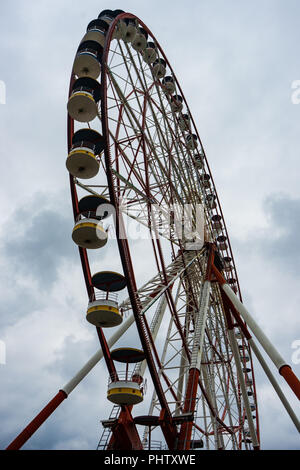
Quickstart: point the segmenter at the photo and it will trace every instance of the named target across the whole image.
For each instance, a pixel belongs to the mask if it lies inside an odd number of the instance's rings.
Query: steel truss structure
[[[260,449],[259,416],[252,353],[256,355],[294,423],[299,431],[299,422],[249,332],[249,328],[299,398],[299,381],[244,307],[230,243],[220,203],[199,134],[180,86],[163,50],[147,26],[133,14],[120,13],[111,22],[107,32],[101,62],[101,97],[97,118],[92,125],[103,136],[105,143],[104,154],[100,159],[100,173],[90,185],[70,175],[70,183],[75,221],[79,215],[78,201],[83,195],[91,194],[106,197],[115,210],[114,227],[116,239],[102,249],[118,252],[127,284],[128,295],[119,306],[125,318],[122,324],[108,337],[104,329],[96,328],[101,348],[16,439],[8,448],[20,448],[26,441],[98,362],[104,358],[110,378],[117,373],[111,354],[111,347],[131,329],[130,341],[142,347],[146,360],[135,365],[135,372],[143,377],[147,373],[152,393],[146,393],[147,415],[137,416],[133,406],[113,406],[110,416],[102,422],[104,430],[98,449],[138,450],[156,448],[157,442],[152,438],[163,440],[163,446],[169,450],[208,449]],[[156,56],[165,60],[168,75],[172,77],[175,88],[172,96],[166,92],[162,81],[156,77],[151,66],[143,60],[142,54],[132,48],[131,44],[115,38],[116,30],[124,19],[134,21],[136,26],[144,29],[155,46]],[[195,220],[198,205],[204,209],[205,239],[200,249],[186,249],[190,233],[180,238],[168,211],[170,207],[182,214],[187,204]],[[94,295],[91,266],[99,262],[99,256],[83,248],[79,249],[88,298]],[[132,230],[144,229],[143,251],[146,263],[143,267],[138,243],[130,237],[128,220]],[[173,97],[182,96],[182,104],[189,117],[189,128],[182,127]],[[76,124],[68,115],[68,144],[70,152]],[[152,216],[153,205],[160,208],[163,217],[158,224]],[[197,145],[188,145],[187,134],[195,137]],[[72,74],[69,95],[76,77]],[[141,434],[137,426],[144,424]]]

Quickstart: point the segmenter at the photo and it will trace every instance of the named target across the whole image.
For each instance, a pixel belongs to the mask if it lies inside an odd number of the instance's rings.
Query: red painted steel
[[[110,440],[109,447],[110,450],[143,450],[143,446],[141,441],[135,424],[132,417],[131,412],[132,407],[127,406],[122,408],[118,420],[118,424],[112,428],[112,436]]]
[[[281,367],[279,372],[286,381],[297,397],[300,401],[300,382],[296,375],[294,373],[289,365],[283,365],[285,366]]]
[[[11,443],[6,450],[19,450],[28,440],[56,409],[67,397],[67,395],[64,391],[60,390],[57,394],[42,410],[29,424]]]
[[[195,409],[196,405],[196,399],[200,372],[197,368],[192,368],[189,372],[188,384],[183,412],[186,413],[190,412],[193,413]],[[187,422],[182,424],[180,431],[178,442],[178,450],[188,450],[190,449],[192,430],[193,426],[193,422]]]

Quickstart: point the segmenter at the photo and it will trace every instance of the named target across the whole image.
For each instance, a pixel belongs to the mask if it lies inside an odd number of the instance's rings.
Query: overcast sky
[[[4,448],[34,416],[78,370],[100,346],[94,331],[85,321],[86,295],[77,249],[70,237],[73,223],[67,172],[65,168],[66,150],[66,107],[69,81],[74,54],[89,22],[105,8],[120,8],[135,14],[147,24],[163,48],[179,80],[200,134],[214,178],[230,236],[245,304],[288,362],[292,362],[292,343],[300,339],[299,316],[300,293],[299,248],[300,213],[299,162],[300,105],[292,103],[292,82],[300,80],[299,31],[300,4],[298,0],[193,0],[165,2],[128,1],[103,3],[99,1],[12,0],[1,5],[0,80],[6,84],[6,104],[0,104],[1,153],[0,166],[2,180],[0,186],[2,223],[0,227],[1,295],[0,340],[6,343],[6,364],[0,365],[1,384],[0,417],[0,447]],[[100,419],[107,418],[108,410],[103,384],[108,379],[104,364],[99,364],[24,447],[28,449],[95,449],[101,433]],[[266,449],[299,449],[299,435],[257,363],[256,372],[262,446]],[[298,414],[298,404],[292,393],[278,376],[280,383]],[[105,254],[102,268],[109,268],[110,258]],[[300,376],[300,364],[292,364],[296,374]]]

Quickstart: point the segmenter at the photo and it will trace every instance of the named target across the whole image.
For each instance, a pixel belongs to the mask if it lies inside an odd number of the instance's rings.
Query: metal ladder
[[[120,406],[115,404],[113,407],[109,416],[109,418],[105,423],[107,424],[104,427],[100,440],[97,447],[97,450],[104,450],[106,449],[110,439],[112,433],[111,428],[108,424],[109,424],[109,421],[114,421],[118,418],[120,411]]]

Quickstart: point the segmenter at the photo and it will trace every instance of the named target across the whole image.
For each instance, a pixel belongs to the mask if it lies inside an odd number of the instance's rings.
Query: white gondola
[[[93,274],[91,281],[92,285],[96,290],[91,296],[87,311],[87,320],[95,326],[103,328],[109,328],[117,326],[121,324],[123,320],[123,315],[122,310],[119,309],[117,301],[118,299],[116,292],[125,288],[127,283],[125,276],[113,271],[103,271]],[[95,200],[89,196],[80,201],[79,205],[83,210],[92,206],[95,211],[98,201],[101,205],[105,202],[100,200],[98,196],[94,196]]]
[[[82,42],[89,41],[93,41],[98,42],[103,48],[104,46],[107,31],[109,27],[107,23],[104,21],[100,19],[95,19],[90,22],[87,28],[87,32],[83,38]]]
[[[189,150],[195,150],[197,148],[198,144],[198,138],[196,134],[187,134],[185,138],[186,145]]]
[[[155,45],[153,42],[147,42],[147,46],[145,50],[143,51],[142,55],[144,62],[148,64],[149,65],[153,63],[157,58],[157,53]]]
[[[179,127],[182,132],[189,132],[190,130],[191,123],[190,116],[187,114],[181,114],[178,120],[178,123]]]
[[[96,249],[104,247],[108,240],[108,236],[106,231],[98,220],[94,218],[82,218],[78,221],[77,221],[73,229],[72,238],[75,243],[82,248],[91,249]]]
[[[216,195],[214,194],[208,194],[205,199],[205,202],[207,206],[211,209],[215,209],[217,207],[216,200]]]
[[[166,73],[166,63],[164,59],[160,58],[154,62],[152,66],[152,70],[153,74],[156,79],[160,79],[164,77]]]
[[[123,380],[119,381],[111,382],[108,387],[107,397],[109,401],[120,406],[124,405],[135,405],[143,401],[143,394],[140,385],[136,382],[129,380]]]
[[[181,112],[183,108],[183,98],[179,95],[172,95],[170,101],[170,105],[171,109],[174,113]]]
[[[123,316],[119,309],[118,304],[111,294],[108,294],[107,299],[102,295],[97,298],[97,295],[89,302],[86,317],[87,321],[97,327],[106,328],[110,328],[115,327],[121,324],[123,320]]]
[[[212,226],[214,230],[221,230],[222,228],[222,217],[219,215],[215,215],[211,217],[212,225]]]
[[[204,168],[204,155],[200,153],[198,153],[194,155],[195,165],[198,170],[203,170]]]
[[[218,248],[222,251],[223,251],[227,250],[228,246],[226,240],[227,242],[227,237],[222,235],[217,238],[218,246]]]
[[[114,11],[110,10],[104,10],[99,14],[98,19],[102,20],[109,26],[116,17],[124,12],[125,11],[119,9]],[[123,23],[123,21],[119,21],[114,31],[112,39],[121,39],[125,26]]]
[[[169,94],[173,94],[175,91],[176,90],[174,78],[171,76],[167,76],[163,78],[162,83],[164,91]]]
[[[125,27],[126,27],[123,21],[120,20],[116,25],[114,31],[112,39],[121,40],[122,36],[123,36]]]
[[[135,405],[143,401],[144,389],[144,383],[143,378],[138,372],[129,372],[129,364],[145,361],[145,353],[141,350],[130,347],[131,348],[121,348],[111,351],[111,356],[112,360],[126,364],[126,372],[117,372],[110,377],[109,382],[107,396],[108,400],[117,405]]]
[[[122,10],[114,10],[114,11],[106,9],[107,10],[103,10],[99,15],[98,18],[103,20],[104,21],[109,25],[111,24],[111,22],[120,14],[125,12]]]
[[[202,185],[205,189],[209,189],[210,187],[210,175],[205,173],[206,174],[201,175],[200,180]]]
[[[100,99],[101,89],[100,83],[93,79],[89,77],[81,77],[75,81],[72,87],[72,92],[68,102],[68,106],[67,106],[69,114],[74,120],[81,122],[90,122],[97,116],[98,112],[98,108],[97,104]]]
[[[121,34],[121,39],[126,43],[130,43],[134,41],[137,33],[137,28],[136,21],[133,19],[129,19],[125,19],[120,21],[119,27]]]
[[[137,30],[137,32],[135,37],[131,44],[132,48],[138,52],[142,52],[145,50],[147,46],[147,42],[148,34],[143,28],[139,27]]]
[[[79,47],[75,58],[73,66],[73,73],[79,77],[90,77],[96,80],[99,76],[101,71],[101,67],[100,63],[102,55],[103,49],[101,45],[97,42],[91,40],[82,42]]]
[[[66,164],[68,171],[75,177],[83,179],[88,179],[96,176],[99,170],[99,162],[97,157],[104,148],[104,140],[101,134],[93,130],[87,128],[78,130],[73,136],[72,141],[72,146],[67,159]]]
[[[74,176],[78,178],[85,179],[94,178],[92,177],[96,176],[99,170],[99,163],[95,154],[93,150],[84,145],[80,147],[76,147],[71,150],[69,154],[66,162],[66,166],[69,172]]]

